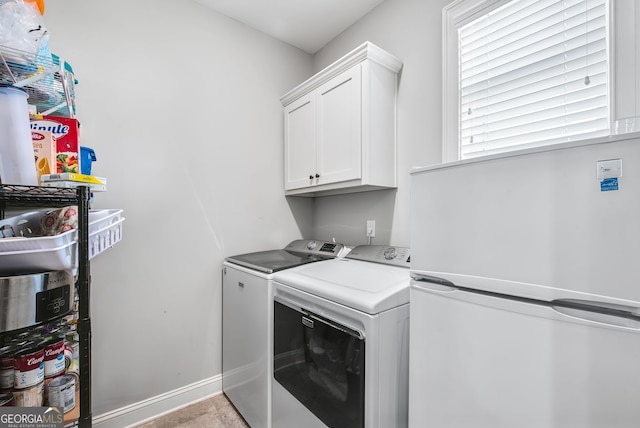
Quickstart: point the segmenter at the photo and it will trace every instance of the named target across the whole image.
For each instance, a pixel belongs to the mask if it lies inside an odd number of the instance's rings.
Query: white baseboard
[[[222,393],[222,376],[218,375],[168,392],[115,410],[92,418],[92,426],[96,428],[115,428],[130,427],[145,422],[187,406],[194,403],[216,395]]]

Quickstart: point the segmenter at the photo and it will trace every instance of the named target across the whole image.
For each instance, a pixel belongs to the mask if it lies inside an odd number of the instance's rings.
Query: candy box
[[[45,115],[40,118],[31,118],[31,131],[48,131],[52,132],[57,141],[56,170],[50,173],[79,173],[79,123],[76,119]]]
[[[39,130],[41,131],[31,131],[32,140],[35,160],[35,164],[37,175],[39,185],[42,184],[41,177],[44,174],[50,174],[56,170],[57,142],[55,136],[51,131]]]

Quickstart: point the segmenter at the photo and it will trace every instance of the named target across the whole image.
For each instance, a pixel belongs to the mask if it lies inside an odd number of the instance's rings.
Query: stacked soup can
[[[54,324],[45,325],[3,338],[0,349],[0,406],[36,407],[47,406],[62,407],[66,413],[76,407],[75,392],[78,386],[78,346],[77,333],[69,319],[64,319]]]

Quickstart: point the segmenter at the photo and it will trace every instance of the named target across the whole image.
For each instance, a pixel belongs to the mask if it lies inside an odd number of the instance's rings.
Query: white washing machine
[[[408,418],[409,292],[409,249],[381,246],[358,246],[343,258],[319,262],[279,272],[274,275],[273,334],[272,422],[274,428],[350,428],[354,427],[381,428],[407,427]]]
[[[342,256],[348,250],[341,244],[311,240],[297,240],[292,242],[283,249],[263,251],[228,257],[223,264],[223,310],[222,381],[223,391],[243,417],[252,428],[271,427],[271,400],[270,389],[272,360],[272,279],[275,272],[294,267]]]

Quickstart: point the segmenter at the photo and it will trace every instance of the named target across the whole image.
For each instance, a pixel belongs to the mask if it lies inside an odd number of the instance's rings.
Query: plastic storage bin
[[[0,238],[0,275],[23,273],[33,273],[51,270],[73,270],[77,268],[77,233],[75,229],[53,236],[42,236],[24,237],[33,234],[38,235],[40,220],[49,210],[26,213],[0,221],[0,232],[12,231],[14,237]],[[122,238],[123,209],[106,209],[104,210],[90,210],[89,215],[89,260],[118,243]]]

